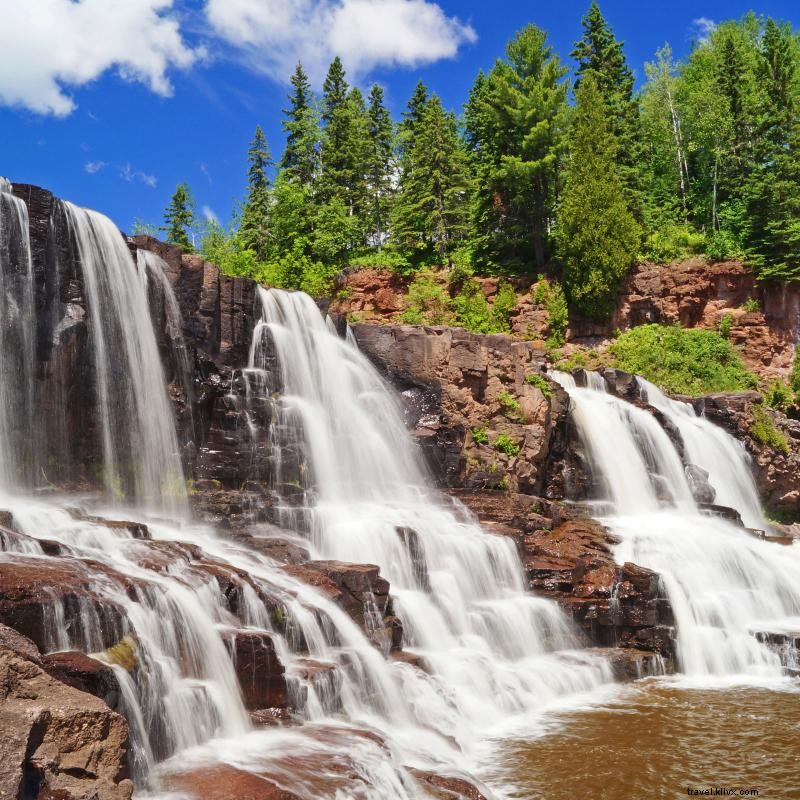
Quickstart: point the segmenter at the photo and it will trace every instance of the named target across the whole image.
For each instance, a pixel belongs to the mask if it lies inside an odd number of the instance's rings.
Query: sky
[[[478,69],[489,69],[516,31],[531,21],[548,31],[551,44],[571,68],[570,50],[582,33],[581,20],[590,0],[553,0],[537,2],[422,0],[0,0],[0,173],[14,182],[40,185],[73,202],[102,211],[127,231],[136,219],[158,225],[177,182],[188,181],[195,196],[197,215],[226,223],[245,188],[247,147],[256,125],[261,123],[275,157],[283,150],[282,110],[287,104],[288,79],[296,62],[301,60],[318,88],[333,55],[341,55],[351,81],[366,91],[373,82],[382,84],[393,116],[398,117],[420,77],[451,108],[460,112]],[[600,4],[640,82],[645,64],[666,41],[680,58],[717,22],[753,11],[800,25],[800,8],[795,0],[671,0],[605,0]]]

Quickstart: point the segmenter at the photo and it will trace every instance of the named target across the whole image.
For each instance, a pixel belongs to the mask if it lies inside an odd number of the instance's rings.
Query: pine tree
[[[749,175],[745,191],[747,200],[747,245],[750,262],[762,278],[800,279],[800,127],[796,80],[799,69],[797,54],[790,27],[780,26],[769,18],[762,37],[758,70],[762,94],[758,128],[758,143],[755,149],[755,164]]]
[[[407,105],[406,109],[402,114],[402,119],[398,126],[398,145],[402,164],[405,170],[408,165],[422,114],[429,100],[429,91],[421,79],[416,85],[414,92]]]
[[[244,249],[252,250],[259,260],[265,260],[267,254],[269,234],[269,222],[270,182],[267,171],[274,164],[263,132],[259,124],[256,128],[248,153],[248,195],[244,207],[240,229],[241,244]]]
[[[189,234],[194,226],[194,208],[195,204],[188,183],[180,183],[177,187],[165,212],[164,218],[166,225],[161,230],[166,232],[166,241],[179,246],[187,253],[193,252],[194,248]]]
[[[483,264],[523,269],[542,268],[548,259],[547,232],[551,225],[557,192],[561,129],[567,105],[566,69],[546,41],[546,32],[529,24],[508,44],[505,61],[498,61],[487,76],[479,75],[466,110],[468,133],[478,171],[476,214],[476,255]]]
[[[369,99],[369,148],[367,170],[367,178],[369,197],[369,231],[378,247],[382,245],[387,234],[393,189],[393,181],[395,170],[393,142],[393,127],[389,113],[384,104],[383,90],[378,84],[374,84],[371,89]]]
[[[610,128],[618,143],[616,159],[629,201],[634,206],[638,208],[642,201],[639,189],[638,166],[641,145],[638,112],[638,106],[633,97],[634,76],[626,61],[622,42],[615,39],[612,29],[604,18],[596,1],[592,0],[589,10],[582,20],[584,33],[570,55],[578,61],[574,88],[576,93],[584,77],[592,75],[606,106]]]
[[[606,318],[613,309],[616,289],[635,259],[641,238],[641,231],[628,206],[616,161],[617,144],[607,118],[607,109],[593,75],[585,75],[576,93],[576,103],[569,140],[569,159],[556,219],[557,255],[563,267],[564,286],[575,309],[595,319]]]
[[[415,131],[415,143],[410,155],[410,169],[402,175],[400,193],[396,201],[393,218],[393,239],[398,247],[416,254],[418,258],[435,256],[444,264],[449,264],[452,251],[468,235],[471,183],[468,160],[458,133],[454,115],[445,111],[438,96],[433,94],[425,105]]]
[[[299,62],[290,80],[294,91],[289,95],[290,107],[284,110],[286,117],[283,127],[287,134],[286,146],[280,164],[281,168],[286,171],[287,178],[299,181],[306,187],[311,186],[319,170],[319,131],[317,115],[314,105],[313,96],[308,78]]]

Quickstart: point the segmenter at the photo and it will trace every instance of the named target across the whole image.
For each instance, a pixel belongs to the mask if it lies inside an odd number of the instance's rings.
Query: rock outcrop
[[[17,652],[0,648],[0,760],[0,798],[35,800],[129,800],[134,789],[127,770],[128,728],[125,719],[99,699],[69,686],[47,674],[32,658],[26,657],[30,645]]]

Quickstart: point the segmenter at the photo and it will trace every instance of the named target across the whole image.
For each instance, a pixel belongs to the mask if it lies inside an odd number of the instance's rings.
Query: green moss
[[[732,344],[715,331],[683,328],[676,326],[649,324],[634,328],[622,334],[610,347],[615,366],[626,371],[639,374],[669,392],[693,396],[726,391],[736,392],[755,388],[758,380],[745,366],[738,352]]]
[[[789,452],[789,443],[787,437],[776,426],[774,422],[762,405],[754,404],[751,409],[751,413],[752,421],[750,429],[750,433],[755,439],[763,444],[767,445],[780,452],[786,454]]]
[[[539,389],[545,397],[550,398],[552,395],[552,389],[548,381],[543,376],[533,373],[525,375],[525,383]]]
[[[507,434],[501,433],[496,437],[494,444],[494,448],[498,451],[503,453],[508,456],[514,457],[520,452],[521,448],[520,444],[518,443]]]

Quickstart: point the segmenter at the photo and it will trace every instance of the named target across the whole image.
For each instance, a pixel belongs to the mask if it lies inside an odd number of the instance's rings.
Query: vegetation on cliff
[[[669,393],[696,396],[720,392],[733,392],[754,389],[758,383],[756,377],[748,371],[735,347],[715,330],[685,329],[676,326],[649,324],[633,328],[617,337],[610,348],[615,365],[625,371],[641,375]]]
[[[420,81],[398,123],[393,124],[380,86],[372,86],[367,97],[349,83],[340,59],[333,60],[318,98],[300,64],[294,71],[284,125],[287,136],[282,158],[274,165],[261,129],[257,128],[249,153],[248,187],[239,212],[226,230],[213,224],[203,237],[202,252],[227,272],[286,287],[329,293],[334,276],[346,266],[384,266],[408,274],[439,266],[468,274],[498,275],[543,272],[562,282],[573,307],[594,317],[606,316],[622,276],[637,258],[664,261],[699,252],[715,259],[744,256],[761,277],[800,281],[800,37],[787,25],[753,14],[716,26],[678,63],[667,45],[657,52],[638,93],[622,46],[594,1],[583,20],[583,34],[572,50],[574,80],[542,29],[530,24],[517,33],[488,72],[479,72],[459,119]],[[191,214],[182,207],[169,219],[169,240],[190,248]]]

